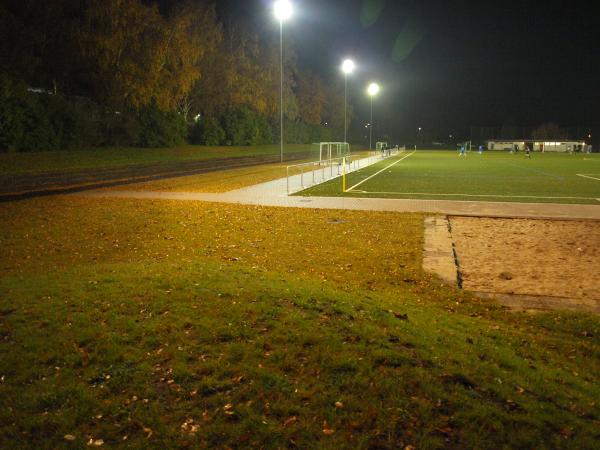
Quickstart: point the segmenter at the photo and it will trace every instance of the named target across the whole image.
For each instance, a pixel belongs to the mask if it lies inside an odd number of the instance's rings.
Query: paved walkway
[[[89,197],[99,197],[145,199],[161,199],[168,200],[217,202],[278,207],[375,211],[408,212],[464,216],[508,217],[562,219],[585,219],[600,220],[600,205],[577,205],[567,204],[488,202],[436,200],[385,199],[338,197],[313,197],[287,196],[288,183],[286,177],[269,182],[220,194],[181,192],[123,191],[89,191],[73,194]],[[300,175],[291,178],[290,182],[294,187],[300,183]],[[311,180],[313,175],[304,174]]]

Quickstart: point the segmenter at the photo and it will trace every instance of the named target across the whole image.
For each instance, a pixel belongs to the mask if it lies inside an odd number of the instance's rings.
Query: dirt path
[[[600,221],[579,221],[506,219],[451,217],[450,221],[452,228],[452,238],[456,248],[464,288],[469,291],[534,297],[561,298],[564,306],[580,303],[600,306]],[[537,304],[543,305],[543,300]]]

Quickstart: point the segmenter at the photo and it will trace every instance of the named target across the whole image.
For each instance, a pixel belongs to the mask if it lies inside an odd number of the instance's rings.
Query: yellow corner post
[[[347,192],[346,191],[346,159],[347,158],[343,157],[342,166],[343,164],[342,173],[342,183],[343,193]]]

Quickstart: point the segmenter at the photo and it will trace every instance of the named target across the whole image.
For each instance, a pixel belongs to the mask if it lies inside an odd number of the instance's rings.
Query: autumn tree
[[[90,76],[95,97],[103,103],[118,107],[127,106],[138,107],[148,104],[154,93],[159,77],[160,61],[155,57],[160,43],[161,17],[156,6],[146,6],[137,0],[106,0],[102,2],[88,0],[85,21],[81,30],[81,51],[90,68]]]
[[[193,95],[197,111],[203,115],[220,115],[232,108],[246,107],[271,119],[277,118],[279,114],[280,81],[279,62],[279,47],[273,43],[262,41],[257,34],[240,25],[232,24],[225,30],[223,39],[217,50],[207,55],[203,75],[194,88]],[[296,58],[291,48],[286,48],[284,83],[284,96],[286,103],[284,107],[287,116],[296,119],[298,110],[294,93],[296,66]]]
[[[186,117],[191,107],[190,100],[190,93],[195,82],[201,78],[207,66],[205,58],[210,53],[215,51],[222,38],[222,32],[221,27],[217,20],[214,5],[208,5],[202,2],[189,0],[173,8],[173,12],[166,20],[164,24],[164,35],[159,46],[160,78],[156,98],[159,105],[168,110],[178,109]]]
[[[325,114],[326,95],[325,86],[321,78],[313,73],[306,71],[301,71],[297,79],[297,86],[296,91],[300,118],[307,124],[319,125],[323,122],[323,118]]]
[[[220,38],[220,29],[217,22],[214,7],[190,0],[176,7],[169,17],[162,17],[156,4],[145,5],[139,0],[107,0],[100,2],[88,0],[85,24],[81,32],[82,53],[90,67],[96,93],[101,100],[116,107],[129,106],[136,108],[147,105],[153,98],[159,107],[166,110],[174,110],[183,101],[193,85],[201,76],[201,60],[206,54],[214,49]]]

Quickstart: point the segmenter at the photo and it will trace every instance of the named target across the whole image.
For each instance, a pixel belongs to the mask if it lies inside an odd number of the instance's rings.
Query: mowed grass
[[[0,205],[0,270],[0,448],[85,448],[88,443],[109,448],[304,448],[327,449],[470,448],[596,448],[600,438],[600,320],[596,316],[552,312],[534,316],[512,313],[446,286],[421,271],[422,215],[281,209],[203,203],[55,197]]]
[[[347,176],[347,188],[349,192],[343,193],[340,178],[304,191],[299,195],[320,196],[350,196],[388,198],[405,198],[486,201],[600,204],[600,169],[600,155],[533,153],[530,160],[523,153],[513,154],[506,152],[485,152],[481,155],[474,151],[466,157],[459,157],[455,151],[417,151],[413,155],[411,150]],[[598,179],[581,177],[577,174],[589,175]],[[368,178],[387,167],[381,174]],[[401,158],[406,158],[392,166],[388,167]]]
[[[253,156],[276,155],[281,151],[279,145],[271,145],[244,147],[209,147],[189,145],[172,148],[103,148],[48,152],[14,153],[0,153],[0,175],[5,175],[48,172],[62,172],[79,170],[154,164],[199,161],[218,158]],[[302,145],[290,144],[285,147],[285,153],[311,152],[311,145]]]

